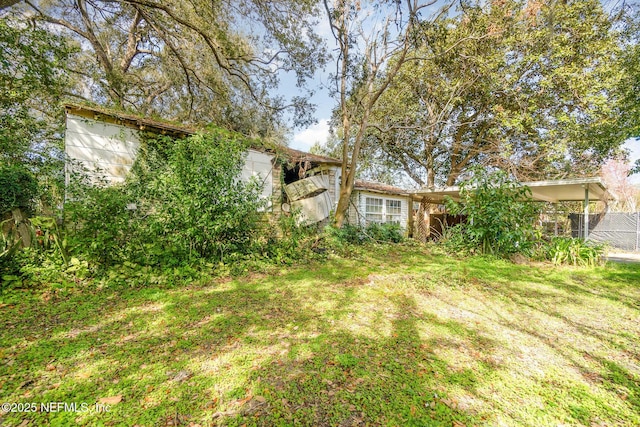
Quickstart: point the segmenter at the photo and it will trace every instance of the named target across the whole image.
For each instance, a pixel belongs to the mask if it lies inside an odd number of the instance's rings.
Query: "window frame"
[[[403,200],[392,198],[388,198],[383,196],[379,197],[371,195],[364,195],[364,218],[366,223],[395,224],[404,228],[402,221],[402,212]]]

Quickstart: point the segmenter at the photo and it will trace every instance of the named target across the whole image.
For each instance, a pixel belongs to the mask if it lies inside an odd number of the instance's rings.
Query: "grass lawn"
[[[53,405],[54,412],[0,413],[0,425],[185,425],[249,425],[532,426],[640,426],[640,264],[624,264],[588,269],[517,265],[503,261],[479,258],[459,260],[415,246],[368,248],[354,259],[334,259],[260,275],[190,284],[180,287],[153,285],[137,288],[84,285],[55,292],[25,292],[19,299],[0,306],[0,401],[22,404],[49,402],[85,403],[91,410],[73,412]]]

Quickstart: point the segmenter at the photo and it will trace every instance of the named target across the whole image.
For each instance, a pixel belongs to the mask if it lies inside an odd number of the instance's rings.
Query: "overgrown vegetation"
[[[177,140],[157,135],[146,138],[127,181],[119,185],[97,185],[82,174],[75,174],[68,190],[69,201],[65,206],[62,225],[53,217],[33,217],[23,225],[29,227],[31,247],[19,252],[19,238],[12,227],[5,227],[0,254],[0,265],[4,288],[58,284],[63,287],[89,275],[97,278],[112,275],[112,268],[124,271],[123,278],[134,283],[152,283],[156,274],[195,279],[201,274],[227,275],[262,269],[269,264],[289,264],[298,260],[324,256],[323,240],[315,227],[298,226],[294,215],[273,216],[270,212],[269,203],[261,194],[261,183],[254,179],[247,181],[239,177],[249,143],[245,137],[220,129],[213,129],[208,132]],[[2,176],[12,182],[1,193],[8,205],[26,207],[34,200],[35,181],[26,179],[31,175],[18,171],[24,179],[14,179],[14,168]]]
[[[26,212],[33,212],[35,201],[39,193],[38,181],[28,169],[24,165],[18,164],[8,164],[4,165],[0,164],[0,218],[15,208],[22,209]]]
[[[120,186],[98,187],[81,183],[71,190],[74,200],[65,206],[66,223],[72,232],[73,245],[99,265],[106,266],[127,261],[144,265],[175,266],[200,259],[223,262],[233,253],[246,252],[260,224],[260,210],[264,210],[267,202],[259,197],[261,188],[257,181],[244,182],[238,177],[249,142],[236,135],[219,129],[208,133],[175,140],[162,137],[148,140],[139,159],[126,183]]]
[[[447,208],[453,215],[464,215],[466,219],[465,224],[453,227],[447,231],[447,238],[444,243],[454,250],[461,250],[501,256],[506,256],[516,253],[530,254],[538,235],[534,226],[540,208],[532,202],[530,190],[509,177],[504,171],[489,171],[479,167],[473,169],[471,177],[460,185],[460,202],[448,198],[446,202]]]
[[[381,223],[371,222],[365,226],[349,224],[346,224],[339,228],[332,226],[325,227],[325,232],[328,238],[332,239],[337,245],[342,245],[346,244],[353,245],[359,245],[370,242],[381,243],[401,243],[404,239],[404,230],[398,224],[388,223]]]
[[[592,267],[602,262],[605,248],[603,244],[599,244],[594,242],[576,238],[560,237],[554,237],[551,241],[543,245],[545,252],[546,258],[552,261],[555,265],[566,264],[577,266],[587,266]]]

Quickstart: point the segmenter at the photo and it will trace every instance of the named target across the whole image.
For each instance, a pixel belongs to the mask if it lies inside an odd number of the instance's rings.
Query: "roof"
[[[338,159],[326,156],[319,155],[306,152],[298,150],[284,146],[280,146],[276,149],[283,152],[293,161],[296,163],[306,161],[314,163],[323,163],[341,165],[342,161]]]
[[[140,130],[149,130],[164,134],[168,133],[180,136],[187,136],[196,133],[197,129],[164,121],[145,118],[129,113],[114,110],[98,106],[74,103],[66,103],[65,108],[68,114],[72,114],[90,118],[96,120],[100,120],[130,127]],[[284,146],[278,146],[273,149],[266,147],[253,147],[256,149],[269,152],[270,151],[283,153],[294,163],[309,161],[307,162],[341,165],[341,160],[330,157],[309,153]]]
[[[532,199],[536,201],[556,202],[563,201],[581,201],[585,200],[585,190],[589,190],[589,199],[609,200],[615,197],[609,192],[600,177],[592,177],[588,178],[582,178],[558,180],[540,181],[522,182],[521,184],[530,188],[532,193]],[[420,198],[424,197],[433,202],[443,202],[446,195],[455,200],[459,198],[460,186],[452,186],[440,189],[433,189],[423,188],[413,194]]]
[[[375,192],[379,193],[397,195],[408,196],[410,193],[404,189],[386,184],[375,182],[360,180],[356,180],[354,188],[356,190],[361,190]]]
[[[96,120],[101,119],[141,130],[155,130],[161,133],[168,133],[182,135],[184,136],[196,133],[196,129],[163,121],[155,120],[141,117],[131,113],[128,113],[97,106],[72,103],[66,103],[65,108],[67,112],[76,115],[92,118]]]

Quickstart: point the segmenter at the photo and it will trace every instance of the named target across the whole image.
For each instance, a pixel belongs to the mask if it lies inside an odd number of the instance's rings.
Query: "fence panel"
[[[589,238],[594,241],[607,243],[613,247],[620,249],[632,251],[636,251],[640,250],[640,212],[634,213],[615,213],[593,214],[589,216]],[[569,218],[571,222],[572,237],[583,237],[584,217],[582,214],[570,214]]]

